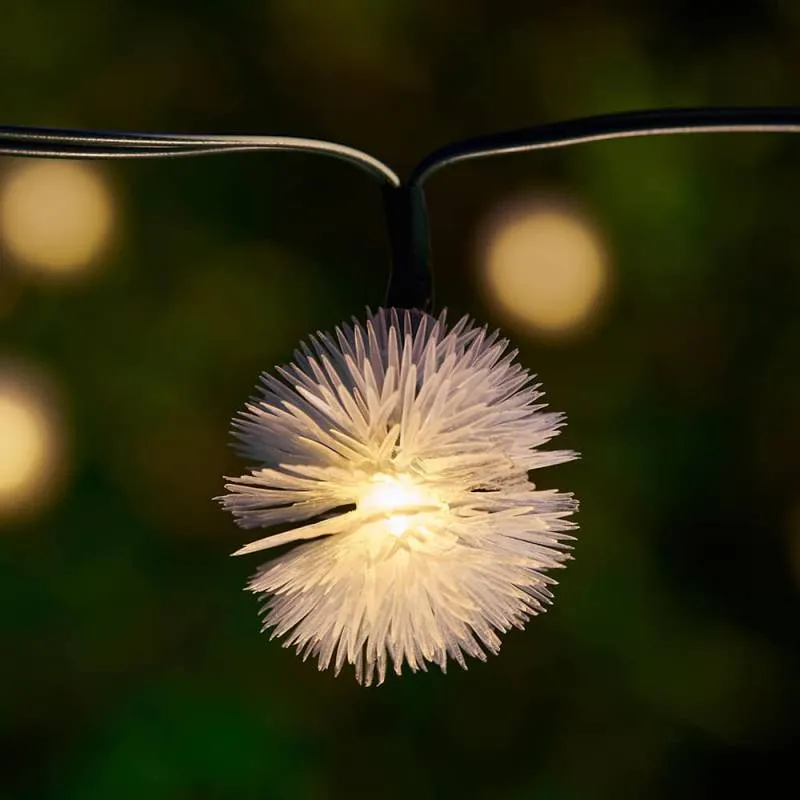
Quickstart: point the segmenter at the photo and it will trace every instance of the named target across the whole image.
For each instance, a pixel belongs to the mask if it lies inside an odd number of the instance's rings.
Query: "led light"
[[[373,476],[366,490],[357,504],[357,509],[365,515],[365,519],[376,518],[385,522],[379,529],[399,538],[409,531],[412,524],[414,515],[427,512],[447,511],[447,504],[440,501],[431,493],[419,485],[407,474],[394,477],[381,473]],[[400,514],[394,512],[405,512]]]
[[[371,478],[371,483],[358,503],[358,508],[365,513],[382,511],[389,512],[410,507],[423,506],[431,503],[422,488],[414,484],[413,480],[407,476],[396,478],[380,473]]]
[[[264,372],[260,393],[233,422],[241,453],[257,468],[228,481],[222,502],[244,528],[282,526],[239,549],[236,555],[303,543],[263,565],[248,587],[264,599],[264,624],[304,656],[317,655],[320,669],[353,663],[359,682],[383,681],[390,661],[398,674],[406,663],[414,671],[433,661],[445,669],[449,659],[465,666],[465,653],[480,659],[499,650],[499,634],[546,609],[551,597],[549,570],[561,567],[568,558],[569,516],[578,506],[571,495],[536,488],[528,479],[528,471],[573,459],[573,451],[540,449],[560,430],[562,415],[544,411],[533,377],[508,354],[509,342],[464,318],[448,329],[444,312],[438,319],[418,311],[381,310],[364,324],[344,325],[332,334],[319,333],[298,351],[295,363],[277,369],[281,379]]]
[[[408,530],[410,523],[410,518],[406,515],[391,515],[387,521],[387,528],[390,533],[395,536],[400,537]]]

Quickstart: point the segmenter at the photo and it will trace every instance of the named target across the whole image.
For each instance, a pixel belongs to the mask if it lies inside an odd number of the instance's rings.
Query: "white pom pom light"
[[[482,659],[500,649],[499,634],[545,610],[552,597],[547,571],[564,565],[574,524],[566,519],[578,506],[572,495],[534,488],[527,471],[576,458],[574,451],[537,449],[558,433],[564,416],[544,412],[533,376],[518,363],[506,340],[464,317],[448,331],[444,313],[437,319],[418,311],[380,310],[365,323],[337,328],[334,335],[319,333],[295,352],[295,363],[261,376],[260,397],[252,399],[232,425],[242,454],[260,465],[227,484],[222,502],[242,527],[281,526],[283,530],[244,546],[236,555],[312,539],[265,564],[247,587],[265,598],[264,625],[305,657],[316,655],[320,669],[354,664],[357,680],[367,685],[384,680],[389,659],[398,675],[406,662],[413,672],[433,661],[445,671],[448,656],[465,668],[464,653]]]

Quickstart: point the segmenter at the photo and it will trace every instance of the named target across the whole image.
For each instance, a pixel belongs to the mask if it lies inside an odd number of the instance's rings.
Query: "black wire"
[[[273,136],[188,135],[96,132],[24,127],[0,127],[0,155],[64,158],[128,158],[173,157],[270,150],[295,150],[325,155],[348,161],[384,183],[384,205],[389,229],[392,254],[392,272],[388,293],[390,304],[400,307],[428,310],[432,303],[432,285],[429,258],[429,227],[422,186],[431,175],[446,166],[471,159],[629,137],[701,133],[800,133],[800,108],[784,108],[720,108],[672,109],[621,113],[547,124],[452,143],[429,154],[414,169],[407,183],[403,184],[393,170],[368,154],[339,144],[319,140]]]
[[[313,139],[280,136],[149,134],[67,130],[13,126],[0,126],[0,155],[32,157],[103,159],[173,157],[270,150],[299,151],[325,155],[346,161],[362,169],[388,186],[400,186],[400,180],[390,168],[377,159],[361,151],[336,143]]]
[[[781,133],[800,133],[800,108],[785,107],[781,108],[720,108],[674,109],[630,112],[592,117],[540,125],[524,129],[468,139],[447,145],[427,155],[414,169],[408,182],[409,186],[421,186],[432,174],[448,165],[471,159],[593,142],[611,139],[658,135],[710,133]]]
[[[431,313],[433,306],[433,281],[430,263],[430,229],[423,188],[406,185],[398,187],[385,187],[383,191],[384,210],[387,223],[391,253],[391,273],[387,291],[386,306],[405,309],[416,309]]]

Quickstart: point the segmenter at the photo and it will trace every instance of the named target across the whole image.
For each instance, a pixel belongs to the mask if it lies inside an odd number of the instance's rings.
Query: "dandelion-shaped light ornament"
[[[76,158],[165,157],[262,150],[303,150],[347,160],[382,180],[394,266],[386,308],[329,333],[318,333],[296,351],[293,363],[262,375],[259,393],[234,420],[233,431],[242,454],[254,465],[246,474],[229,480],[222,503],[244,528],[267,527],[271,532],[237,551],[237,555],[288,545],[292,546],[259,569],[248,588],[264,598],[264,625],[305,657],[316,656],[320,669],[353,664],[360,683],[383,682],[390,664],[398,674],[406,664],[414,671],[435,662],[444,670],[450,658],[465,667],[465,655],[481,658],[500,649],[499,635],[544,610],[551,599],[549,571],[567,561],[575,501],[571,495],[534,487],[528,472],[577,457],[573,451],[542,449],[564,422],[562,415],[545,411],[540,390],[505,339],[464,317],[449,328],[446,313],[432,316],[427,217],[422,189],[425,179],[442,167],[465,159],[632,136],[702,132],[800,132],[799,108],[637,111],[546,125],[451,144],[425,157],[404,184],[388,166],[365,153],[334,143],[287,137],[105,133],[0,126],[0,155]]]
[[[390,664],[399,675],[406,663],[413,672],[435,662],[445,671],[449,658],[466,667],[464,655],[481,658],[500,649],[499,635],[545,609],[551,598],[549,572],[568,559],[569,519],[577,504],[571,495],[536,489],[527,477],[530,470],[575,458],[573,451],[539,449],[558,433],[564,417],[546,412],[533,376],[517,362],[507,340],[464,317],[448,329],[446,312],[432,316],[426,211],[421,189],[400,186],[384,191],[394,267],[385,308],[330,333],[318,333],[295,352],[293,364],[262,375],[260,393],[233,422],[241,453],[257,466],[227,484],[222,503],[244,528],[279,525],[287,529],[245,545],[237,555],[291,543],[295,547],[264,565],[251,580],[248,589],[264,597],[264,625],[305,657],[316,655],[320,669],[353,664],[359,683],[382,683]]]
[[[392,308],[313,338],[295,354],[295,363],[262,376],[261,393],[233,423],[243,454],[261,465],[226,485],[230,493],[222,501],[244,527],[283,525],[290,529],[255,541],[237,552],[248,553],[288,543],[299,545],[265,565],[250,582],[249,589],[266,597],[264,624],[304,654],[318,656],[320,669],[353,663],[359,682],[383,681],[390,660],[398,674],[405,662],[413,671],[435,661],[444,671],[448,658],[464,666],[464,654],[482,658],[500,648],[498,635],[544,609],[551,598],[547,571],[564,564],[575,500],[569,495],[534,488],[527,471],[575,458],[574,452],[538,449],[557,433],[563,417],[543,410],[540,393],[507,341],[464,318],[448,330],[445,317]]]

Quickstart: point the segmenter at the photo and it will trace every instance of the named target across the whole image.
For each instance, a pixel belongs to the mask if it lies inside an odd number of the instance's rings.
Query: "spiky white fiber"
[[[242,527],[281,526],[279,530],[240,549],[236,555],[311,539],[265,564],[248,584],[251,591],[266,598],[263,624],[305,657],[316,655],[320,669],[352,663],[360,683],[383,682],[390,660],[398,675],[405,662],[414,671],[432,661],[445,670],[448,657],[465,667],[464,653],[482,659],[500,649],[499,633],[519,627],[551,602],[547,571],[564,565],[573,523],[565,519],[578,508],[573,496],[534,488],[527,471],[574,459],[574,451],[538,449],[559,432],[564,416],[546,412],[532,375],[517,363],[508,342],[464,317],[448,331],[445,317],[381,309],[364,324],[342,325],[333,334],[319,333],[295,352],[295,362],[261,378],[260,393],[232,423],[242,454],[259,465],[241,477],[229,479],[222,502]]]

